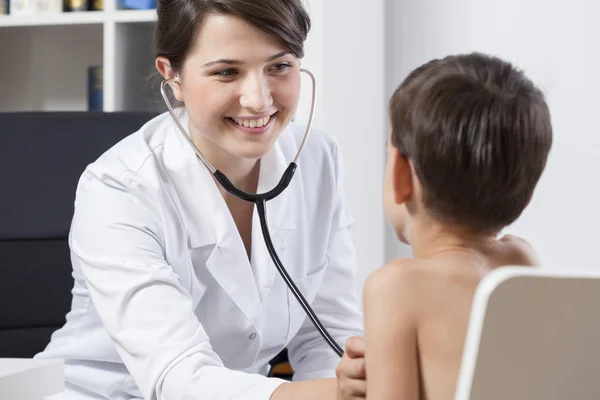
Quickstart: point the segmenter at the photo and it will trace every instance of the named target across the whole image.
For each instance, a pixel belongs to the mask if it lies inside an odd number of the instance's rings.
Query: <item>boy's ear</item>
[[[392,181],[395,204],[402,204],[409,200],[413,192],[412,171],[409,159],[406,156],[402,155],[398,149],[394,148],[391,155],[392,159],[393,171]]]

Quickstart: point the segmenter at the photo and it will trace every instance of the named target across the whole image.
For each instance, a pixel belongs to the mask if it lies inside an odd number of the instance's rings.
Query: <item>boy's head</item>
[[[530,201],[535,187],[545,167],[552,142],[552,131],[550,113],[543,95],[525,75],[508,63],[497,58],[475,53],[466,55],[450,56],[440,60],[433,60],[412,71],[392,96],[389,107],[391,130],[386,177],[386,214],[401,239],[406,240],[406,215],[421,211],[443,223],[467,229],[473,233],[494,234],[517,219]]]

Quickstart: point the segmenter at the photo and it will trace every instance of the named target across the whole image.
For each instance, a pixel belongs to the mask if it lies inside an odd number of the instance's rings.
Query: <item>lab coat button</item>
[[[256,338],[257,334],[256,333],[252,333],[249,335],[249,339],[252,340],[254,340]]]

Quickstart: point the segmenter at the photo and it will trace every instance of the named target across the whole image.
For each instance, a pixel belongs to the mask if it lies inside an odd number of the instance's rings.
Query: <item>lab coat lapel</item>
[[[175,188],[182,212],[183,222],[189,234],[190,248],[195,249],[212,246],[205,265],[194,265],[194,268],[207,268],[217,282],[254,325],[259,330],[262,323],[262,311],[256,285],[241,237],[224,200],[210,172],[196,156],[194,152],[173,125],[174,129],[168,133],[165,142],[165,163],[169,169],[169,174]],[[182,126],[188,127],[185,115],[182,119]]]
[[[297,208],[293,203],[294,184],[298,180],[294,178],[286,190],[275,198],[267,202],[266,207],[267,222],[275,250],[284,266],[288,266],[285,253],[287,245],[281,232],[296,229],[296,212]],[[256,277],[259,294],[261,301],[268,292],[278,274],[267,249],[261,228],[258,214],[255,207],[253,218],[252,237],[252,251],[251,256],[253,272]],[[279,140],[270,152],[261,159],[258,189],[258,193],[268,192],[278,184],[282,176],[292,159],[286,160],[280,145]],[[283,131],[281,136],[293,134],[289,128]]]

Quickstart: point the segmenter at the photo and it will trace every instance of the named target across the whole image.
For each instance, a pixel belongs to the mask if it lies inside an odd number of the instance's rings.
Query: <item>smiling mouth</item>
[[[231,121],[232,121],[241,127],[250,128],[261,128],[268,125],[270,121],[277,113],[277,112],[273,114],[262,118],[256,119],[245,119],[234,117],[226,117]]]
[[[276,120],[279,112],[275,112],[274,114],[267,116],[261,118],[249,119],[234,117],[225,117],[226,122],[233,127],[247,134],[261,134],[267,132]]]

